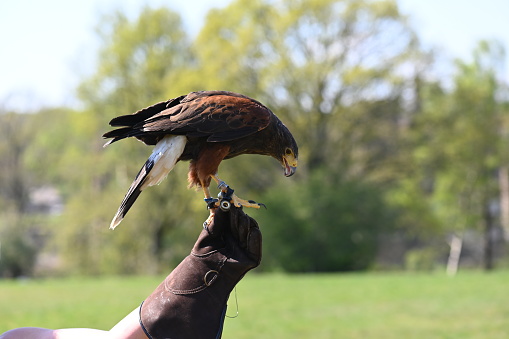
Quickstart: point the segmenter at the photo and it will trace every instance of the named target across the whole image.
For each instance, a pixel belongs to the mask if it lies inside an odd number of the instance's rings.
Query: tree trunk
[[[493,261],[494,243],[492,233],[494,220],[489,203],[486,203],[484,209],[484,222],[485,226],[484,243],[484,264],[483,262],[484,269],[488,271],[494,269]]]
[[[499,169],[498,176],[499,180],[500,202],[500,219],[501,225],[504,231],[504,238],[506,242],[509,242],[509,166],[503,166]]]
[[[450,244],[450,251],[446,271],[447,275],[451,276],[455,276],[457,272],[462,248],[463,236],[459,236],[455,234],[453,234]]]

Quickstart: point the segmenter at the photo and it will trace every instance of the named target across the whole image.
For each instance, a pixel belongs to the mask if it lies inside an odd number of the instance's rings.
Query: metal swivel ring
[[[230,210],[231,204],[230,202],[226,200],[223,200],[221,201],[219,206],[221,210],[225,212]]]

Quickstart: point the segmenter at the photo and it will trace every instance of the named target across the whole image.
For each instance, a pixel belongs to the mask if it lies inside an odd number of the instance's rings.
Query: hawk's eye
[[[292,153],[291,149],[287,148],[285,152],[287,155],[293,154]]]

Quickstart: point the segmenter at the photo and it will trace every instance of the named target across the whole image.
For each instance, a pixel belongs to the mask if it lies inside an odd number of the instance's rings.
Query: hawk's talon
[[[247,202],[254,204],[256,204],[260,207],[265,207],[263,208],[267,209],[266,205],[262,203],[258,203],[252,200],[250,200]]]
[[[253,207],[257,208],[264,207],[266,209],[267,209],[266,205],[262,203],[257,203],[257,202],[252,200],[248,200],[249,203],[253,205],[257,205],[259,207],[253,206],[247,206],[249,207]]]
[[[258,209],[263,206],[266,210],[266,205],[262,203],[258,203],[252,200],[245,200],[240,198],[234,194],[232,194],[232,201],[235,207],[241,207],[256,208]]]

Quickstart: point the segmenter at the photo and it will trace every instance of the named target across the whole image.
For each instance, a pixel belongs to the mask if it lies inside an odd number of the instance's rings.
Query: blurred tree
[[[0,277],[10,277],[31,276],[35,265],[37,253],[39,249],[34,238],[34,232],[36,228],[32,222],[34,218],[31,218],[25,214],[20,214],[13,211],[7,211],[2,208],[0,212],[1,221],[0,228]]]
[[[505,127],[507,123],[507,98],[502,95],[502,87],[497,78],[500,63],[503,58],[503,50],[498,43],[481,41],[473,54],[473,62],[456,61],[457,70],[451,94],[439,89],[436,85],[426,86],[424,95],[428,100],[423,101],[423,113],[417,121],[416,130],[420,138],[414,149],[413,158],[419,168],[422,188],[429,194],[433,212],[441,222],[445,230],[456,232],[460,238],[465,230],[483,225],[485,236],[485,247],[484,268],[492,269],[493,233],[497,213],[494,209],[499,197],[499,183],[497,175],[498,170],[507,165],[507,152],[506,148],[507,134]]]
[[[22,214],[27,212],[29,205],[29,191],[32,185],[32,178],[24,166],[25,156],[27,149],[32,143],[35,133],[34,127],[31,123],[30,116],[28,115],[11,112],[0,112],[0,132],[5,141],[0,144],[0,153],[3,157],[0,157],[0,197],[5,203],[4,208],[8,206],[13,209],[18,214]]]
[[[30,115],[0,110],[0,133],[4,141],[0,145],[0,251],[0,276],[7,276],[14,277],[31,274],[35,259],[36,250],[30,232],[34,228],[29,224],[30,192],[35,183],[33,178],[25,165],[27,150],[32,144],[36,130]]]
[[[261,213],[258,218],[264,234],[264,245],[265,253],[271,253],[264,258],[262,269],[281,270],[291,272],[329,272],[363,270],[372,266],[378,249],[377,243],[380,233],[391,228],[396,221],[394,211],[387,208],[381,190],[365,182],[355,181],[345,181],[340,178],[326,175],[321,171],[314,171],[308,182],[294,183],[287,185],[278,185],[263,196],[269,207],[268,213]]]

